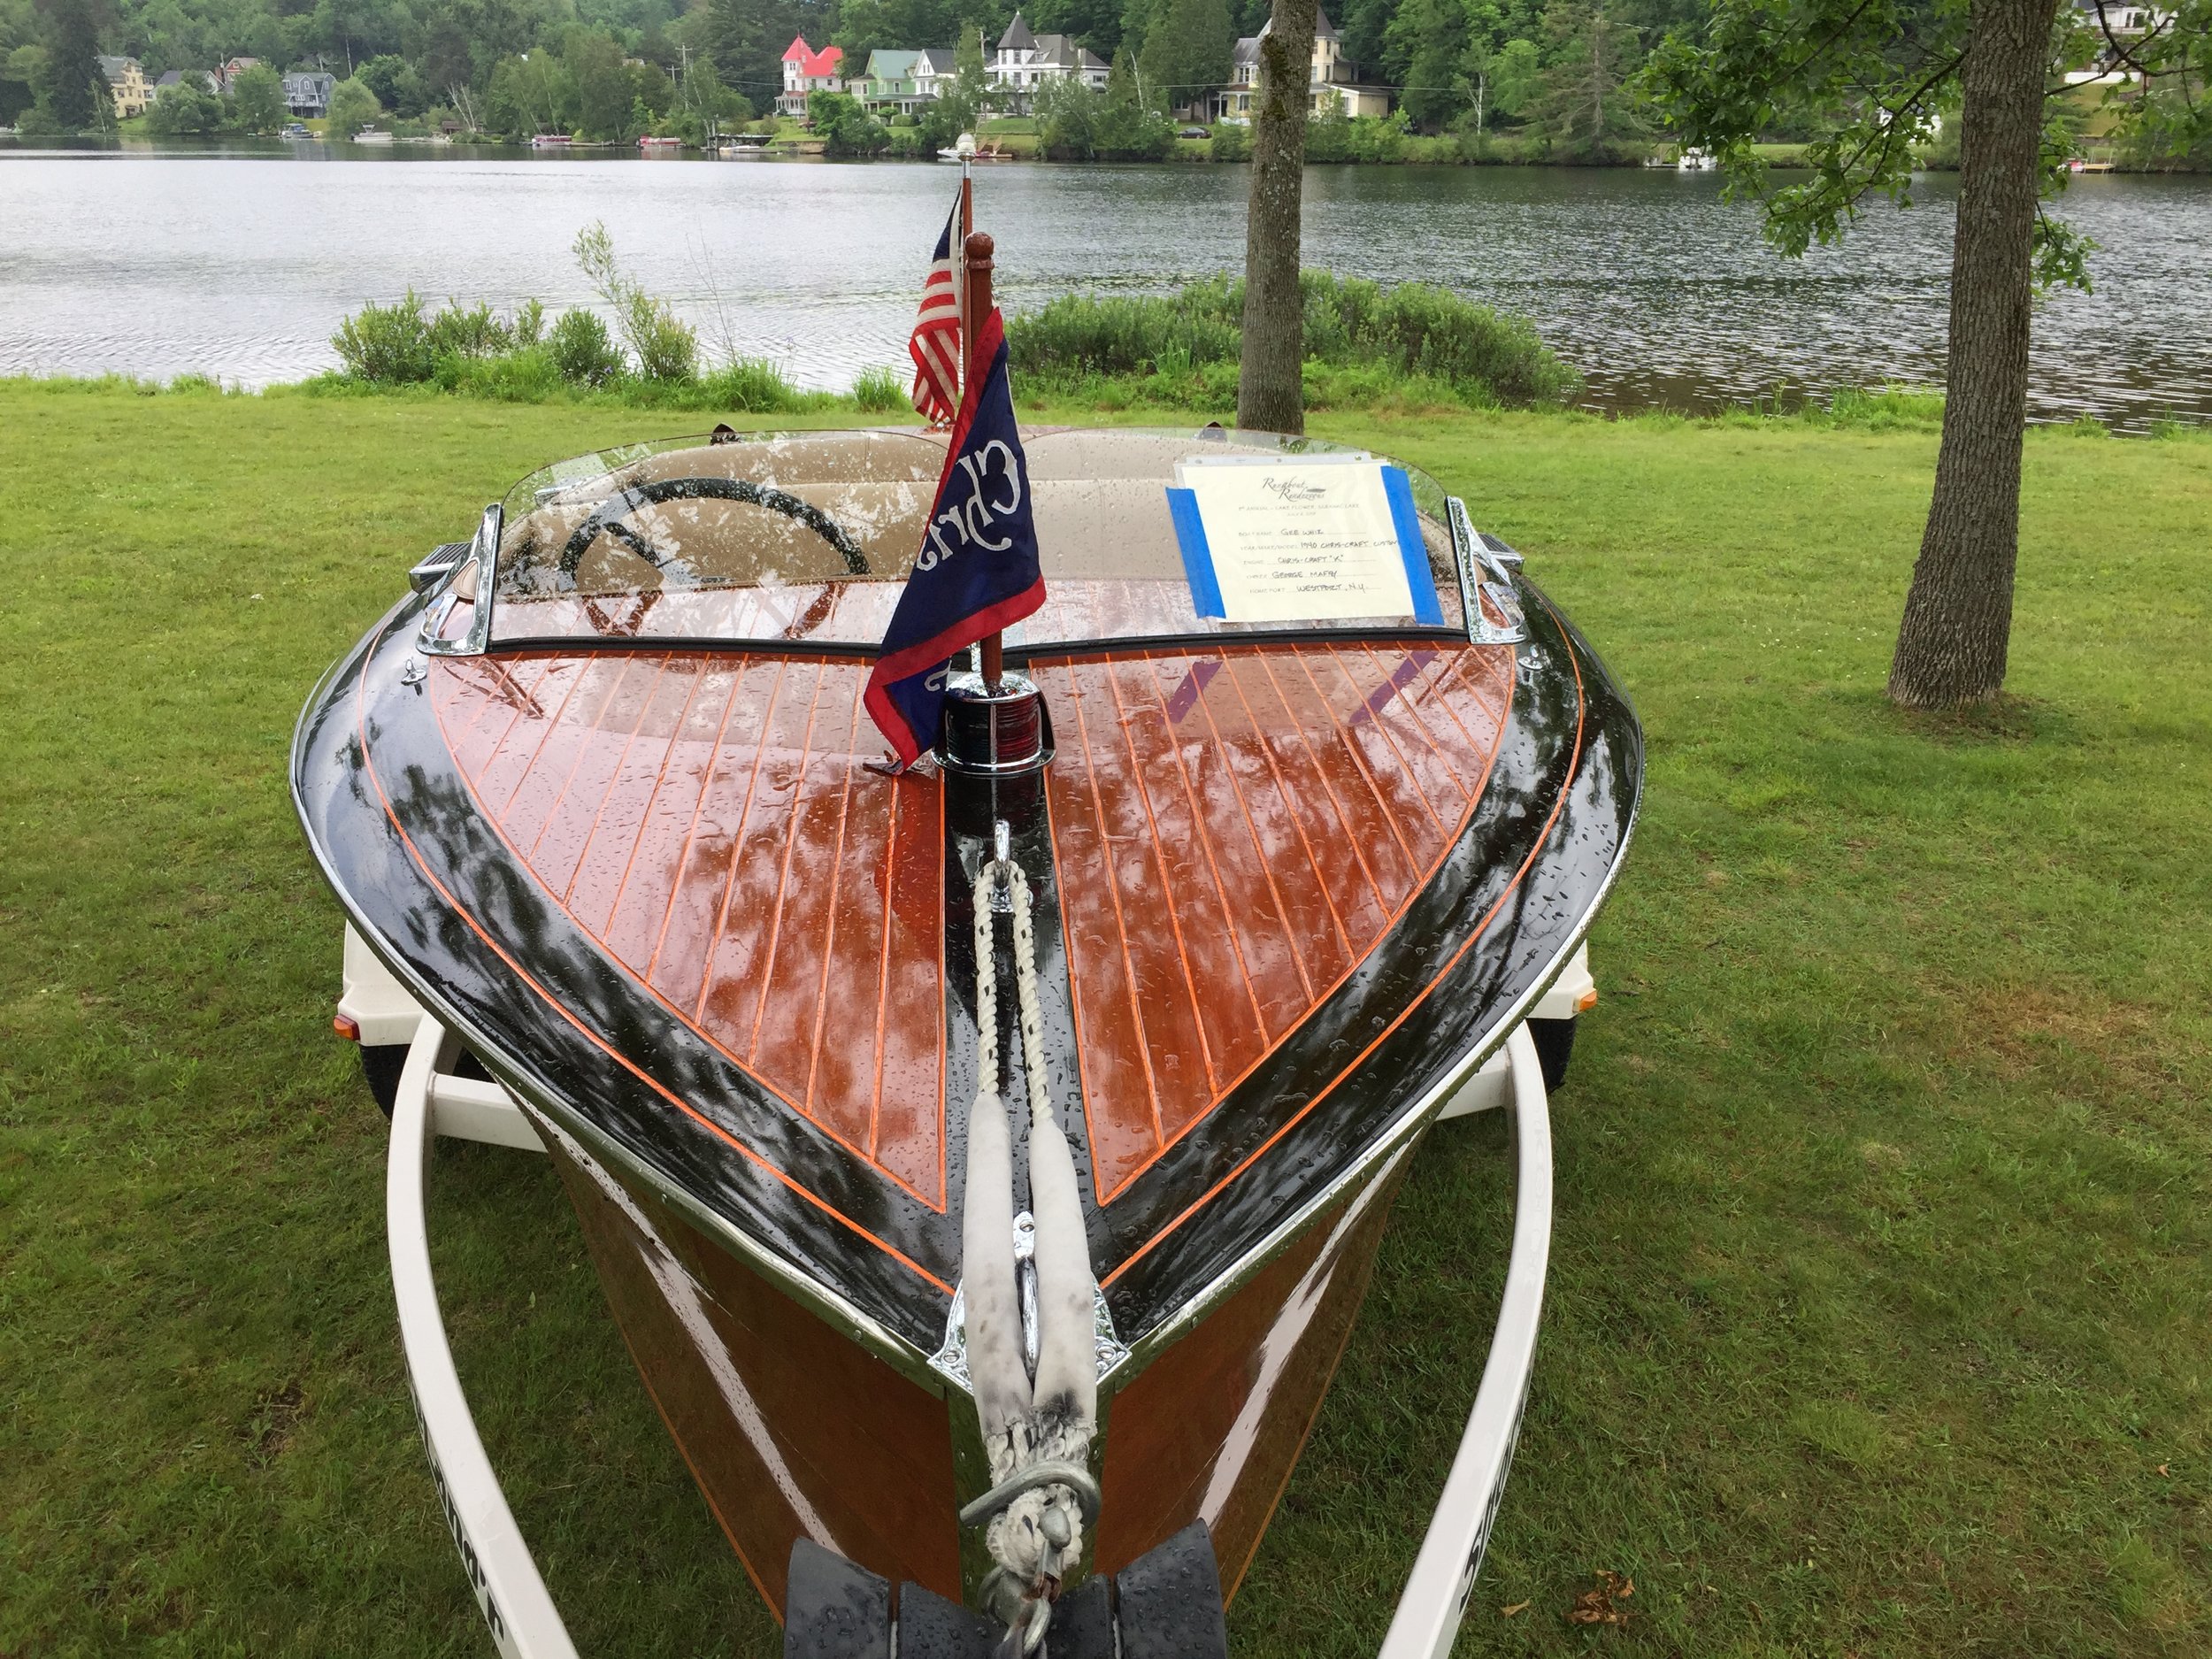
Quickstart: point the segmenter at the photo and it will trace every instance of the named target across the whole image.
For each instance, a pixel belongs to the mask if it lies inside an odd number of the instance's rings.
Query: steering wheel
[[[571,535],[561,551],[560,570],[572,580],[587,550],[598,535],[604,533],[659,570],[666,559],[654,545],[623,521],[641,507],[677,500],[711,499],[745,503],[782,513],[811,529],[841,555],[849,572],[856,576],[871,573],[864,553],[842,527],[816,506],[781,489],[749,481],[710,477],[684,477],[635,485],[604,501]]]

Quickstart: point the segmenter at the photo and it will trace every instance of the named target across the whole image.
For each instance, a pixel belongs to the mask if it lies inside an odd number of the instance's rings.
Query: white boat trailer
[[[408,1045],[392,1118],[387,1187],[388,1248],[401,1333],[415,1409],[447,1524],[497,1650],[508,1659],[574,1659],[577,1652],[512,1517],[474,1424],[447,1341],[429,1256],[426,1188],[435,1135],[543,1152],[535,1127],[499,1083],[455,1075],[460,1046],[387,972],[349,926],[339,1026],[371,1046]],[[1505,1487],[1532,1375],[1550,1245],[1553,1179],[1548,1102],[1535,1044],[1524,1022],[1440,1109],[1440,1119],[1509,1107],[1517,1160],[1515,1228],[1501,1309],[1472,1411],[1417,1557],[1380,1648],[1381,1659],[1446,1659],[1462,1620]],[[1584,949],[1579,949],[1527,1017],[1570,1019],[1595,1000]]]

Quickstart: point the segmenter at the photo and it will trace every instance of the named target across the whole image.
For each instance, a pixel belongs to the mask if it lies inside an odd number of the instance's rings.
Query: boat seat
[[[1095,1575],[1056,1602],[1043,1651],[1048,1659],[1226,1659],[1227,1641],[1219,1576],[1210,1539],[1203,1521],[1195,1521],[1115,1576]],[[900,1585],[895,1605],[889,1581],[803,1538],[795,1542],[789,1563],[785,1614],[785,1659],[992,1659],[1006,1633],[992,1621],[911,1582]]]

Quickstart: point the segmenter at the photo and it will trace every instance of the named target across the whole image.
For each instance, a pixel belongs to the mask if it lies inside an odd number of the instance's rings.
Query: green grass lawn
[[[2212,1648],[2211,1018],[2212,440],[2031,435],[2011,703],[1987,720],[1905,719],[1879,694],[1932,473],[1933,435],[1763,422],[1457,415],[1317,420],[1436,471],[1583,625],[1637,697],[1651,741],[1647,804],[1628,870],[1592,947],[1602,994],[1555,1111],[1559,1197],[1545,1338],[1518,1458],[1460,1652],[1671,1655],[2186,1655]],[[700,429],[699,414],[395,399],[59,391],[0,383],[0,565],[8,574],[0,731],[0,1655],[471,1655],[489,1652],[434,1506],[407,1404],[382,1247],[382,1124],[329,1025],[340,925],[293,822],[283,777],[292,721],[315,678],[400,592],[405,565],[534,465],[608,442]],[[462,1372],[524,1527],[587,1654],[772,1654],[778,1639],[638,1386],[549,1168],[522,1155],[448,1145],[433,1186],[439,1268]],[[1352,1655],[1378,1643],[1475,1386],[1509,1239],[1511,1179],[1500,1122],[1440,1130],[1409,1180],[1346,1368],[1231,1620],[1240,1655]],[[1573,1626],[1564,1616],[1601,1570],[1633,1579],[1624,1627]]]

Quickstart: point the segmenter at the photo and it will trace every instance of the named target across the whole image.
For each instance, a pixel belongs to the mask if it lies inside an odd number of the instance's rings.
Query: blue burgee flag
[[[954,424],[930,522],[866,687],[865,707],[903,763],[911,763],[936,741],[951,659],[956,652],[1037,611],[1046,598],[1033,520],[1029,479],[1011,403],[1002,319],[995,308],[976,334],[972,363],[988,363],[987,371],[971,376]]]

